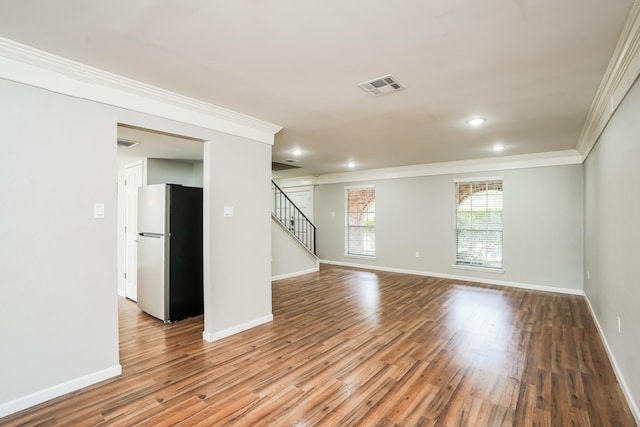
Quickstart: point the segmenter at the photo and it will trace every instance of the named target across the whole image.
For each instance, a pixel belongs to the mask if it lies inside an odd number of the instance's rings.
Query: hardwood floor
[[[583,297],[523,290],[401,274],[366,271],[323,265],[319,273],[273,282],[273,322],[214,343],[203,342],[201,316],[167,326],[141,313],[131,301],[120,300],[120,355],[124,375],[0,420],[2,426],[88,426],[97,425],[208,426],[227,425],[250,426],[354,426],[636,426],[617,382]]]

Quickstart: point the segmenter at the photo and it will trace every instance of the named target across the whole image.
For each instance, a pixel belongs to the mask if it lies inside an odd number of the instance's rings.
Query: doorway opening
[[[172,134],[125,124],[118,124],[117,131],[118,144],[117,153],[117,172],[118,180],[117,203],[118,218],[117,223],[118,295],[124,299],[119,305],[125,304],[136,305],[139,296],[138,289],[138,193],[139,187],[157,184],[174,184],[190,187],[204,188],[204,140],[181,135]],[[141,312],[140,316],[147,316]],[[157,320],[160,325],[163,321]]]

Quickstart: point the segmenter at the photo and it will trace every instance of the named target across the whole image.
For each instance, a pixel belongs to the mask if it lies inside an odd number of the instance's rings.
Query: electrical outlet
[[[621,317],[619,316],[617,316],[617,327],[618,333],[621,333]]]
[[[591,271],[587,270],[587,279],[589,282],[590,278],[590,272]]]

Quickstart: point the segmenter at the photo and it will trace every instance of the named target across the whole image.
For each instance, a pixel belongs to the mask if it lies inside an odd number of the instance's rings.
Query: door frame
[[[138,160],[125,164],[123,167],[123,174],[122,193],[123,191],[122,224],[120,231],[122,234],[123,247],[122,260],[123,272],[123,289],[119,289],[119,294],[136,302],[137,298],[132,295],[128,285],[131,278],[132,272],[128,271],[129,261],[129,245],[127,239],[127,230],[126,232],[129,205],[127,198],[127,185],[126,180],[127,170],[131,168],[139,168],[140,172],[140,186],[144,186],[146,183],[146,178],[144,160]],[[137,203],[137,195],[136,199],[135,203]]]

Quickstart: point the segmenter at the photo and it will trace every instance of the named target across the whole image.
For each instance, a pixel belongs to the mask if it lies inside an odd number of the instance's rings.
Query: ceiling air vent
[[[135,141],[123,139],[118,139],[117,142],[118,147],[127,148],[131,148],[141,143],[139,141]]]
[[[400,83],[397,78],[391,75],[387,75],[382,77],[372,80],[358,84],[358,86],[369,93],[374,96],[378,96],[386,94],[400,90],[406,87]]]

